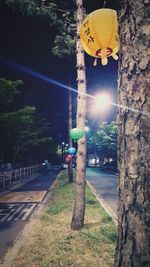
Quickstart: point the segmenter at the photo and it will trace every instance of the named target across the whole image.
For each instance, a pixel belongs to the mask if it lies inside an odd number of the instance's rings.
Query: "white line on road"
[[[35,202],[30,208],[28,207],[22,211],[26,213],[24,215],[21,219],[22,221],[26,220],[26,219],[33,209],[35,208],[36,204]]]
[[[17,213],[23,208],[25,204],[22,205],[6,220],[8,221],[12,220]]]
[[[8,205],[0,209],[0,222],[4,222],[12,220],[16,221],[21,220],[26,220],[29,215],[33,210],[37,204],[35,203],[22,203],[18,204],[6,204]]]
[[[15,211],[15,209],[10,209],[12,210],[8,209],[6,210],[9,210],[9,213],[7,213],[7,214],[3,216],[4,217],[0,219],[1,222],[7,221],[7,220],[11,214],[12,215]]]

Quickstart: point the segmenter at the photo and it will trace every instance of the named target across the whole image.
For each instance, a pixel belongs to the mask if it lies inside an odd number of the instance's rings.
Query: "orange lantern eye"
[[[103,8],[104,9],[100,9],[96,10],[88,15],[83,22],[81,26],[80,32],[80,36],[81,42],[85,51],[90,55],[96,58],[101,58],[102,64],[102,65],[106,65],[108,60],[106,58],[112,56],[116,61],[119,57],[115,54],[118,52],[118,28],[117,15],[116,11],[111,9]],[[94,65],[96,65],[96,61],[95,60]]]

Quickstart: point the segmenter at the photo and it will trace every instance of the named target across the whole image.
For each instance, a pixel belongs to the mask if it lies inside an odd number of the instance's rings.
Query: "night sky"
[[[0,7],[0,33],[1,37],[0,46],[0,77],[12,80],[23,80],[24,84],[17,104],[19,108],[24,105],[31,105],[36,106],[38,112],[49,119],[49,122],[56,117],[55,136],[58,141],[67,141],[67,135],[68,131],[67,126],[68,100],[68,91],[65,89],[43,81],[28,74],[26,74],[14,68],[4,64],[1,59],[3,57],[29,68],[57,81],[76,88],[76,74],[75,65],[72,66],[72,73],[70,78],[70,67],[66,60],[60,59],[52,55],[51,51],[55,34],[54,28],[49,26],[48,23],[34,17],[22,16],[8,8],[1,0]],[[93,58],[87,55],[86,56],[87,84],[88,93],[93,94],[97,91],[104,89],[111,92],[115,103],[117,100],[117,62],[110,58],[108,66],[101,66],[99,61],[98,67],[93,67]],[[99,0],[85,0],[84,5],[88,10],[90,12],[98,8],[101,8]],[[88,114],[87,114],[89,125],[98,125],[98,122],[105,118],[93,118]],[[104,120],[115,119],[115,110],[114,107]],[[117,8],[116,1],[107,1],[108,8],[109,7]],[[74,93],[74,102],[77,96]]]

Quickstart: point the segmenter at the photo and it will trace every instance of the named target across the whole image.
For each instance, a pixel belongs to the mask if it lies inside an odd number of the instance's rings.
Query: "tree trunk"
[[[77,112],[77,127],[84,130],[85,129],[86,111],[86,84],[85,69],[84,56],[84,52],[81,45],[79,33],[80,32],[80,28],[83,18],[83,7],[82,0],[77,0],[77,40],[76,44],[77,66],[77,73],[78,91]],[[85,189],[86,167],[86,138],[84,134],[84,137],[78,141],[77,165],[76,184],[76,190],[75,205],[72,220],[71,227],[73,230],[77,230],[83,228],[84,221],[85,207]]]
[[[119,211],[118,240],[115,263],[115,267],[150,267],[150,195],[149,191],[150,179],[150,169],[149,171],[150,158],[150,91],[148,87],[149,79],[148,75],[150,67],[149,62],[149,41],[148,43],[150,29],[148,25],[150,20],[148,18],[150,10],[148,4],[148,0],[141,0],[137,1],[133,0],[121,0],[122,5],[119,18],[120,34],[120,49],[119,72],[119,104],[130,109],[120,108],[118,112],[118,141],[119,151],[118,155],[119,163]],[[139,111],[135,113],[135,109]]]
[[[69,141],[69,147],[72,147],[72,139],[70,137],[70,131],[72,128],[72,98],[71,91],[69,91],[69,114],[68,125],[68,129],[69,135],[68,133]],[[73,183],[73,170],[72,165],[72,161],[71,159],[68,163],[68,174],[70,184],[72,181]]]

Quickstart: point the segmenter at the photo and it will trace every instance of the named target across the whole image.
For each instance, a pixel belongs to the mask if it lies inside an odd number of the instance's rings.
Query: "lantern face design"
[[[71,139],[76,140],[74,141],[81,139],[83,137],[84,133],[85,132],[81,129],[77,128],[74,128],[70,131],[70,135]]]
[[[102,65],[106,65],[108,61],[106,58],[112,56],[116,61],[119,57],[115,54],[118,52],[118,29],[117,14],[115,10],[104,8],[103,8],[101,9],[96,10],[88,15],[83,22],[81,26],[80,33],[80,39],[84,50],[90,55],[96,58],[101,58],[102,64]],[[94,65],[96,65],[96,61],[95,60]]]
[[[71,155],[74,155],[76,153],[76,149],[74,147],[70,147],[69,149],[68,147],[67,153]]]

